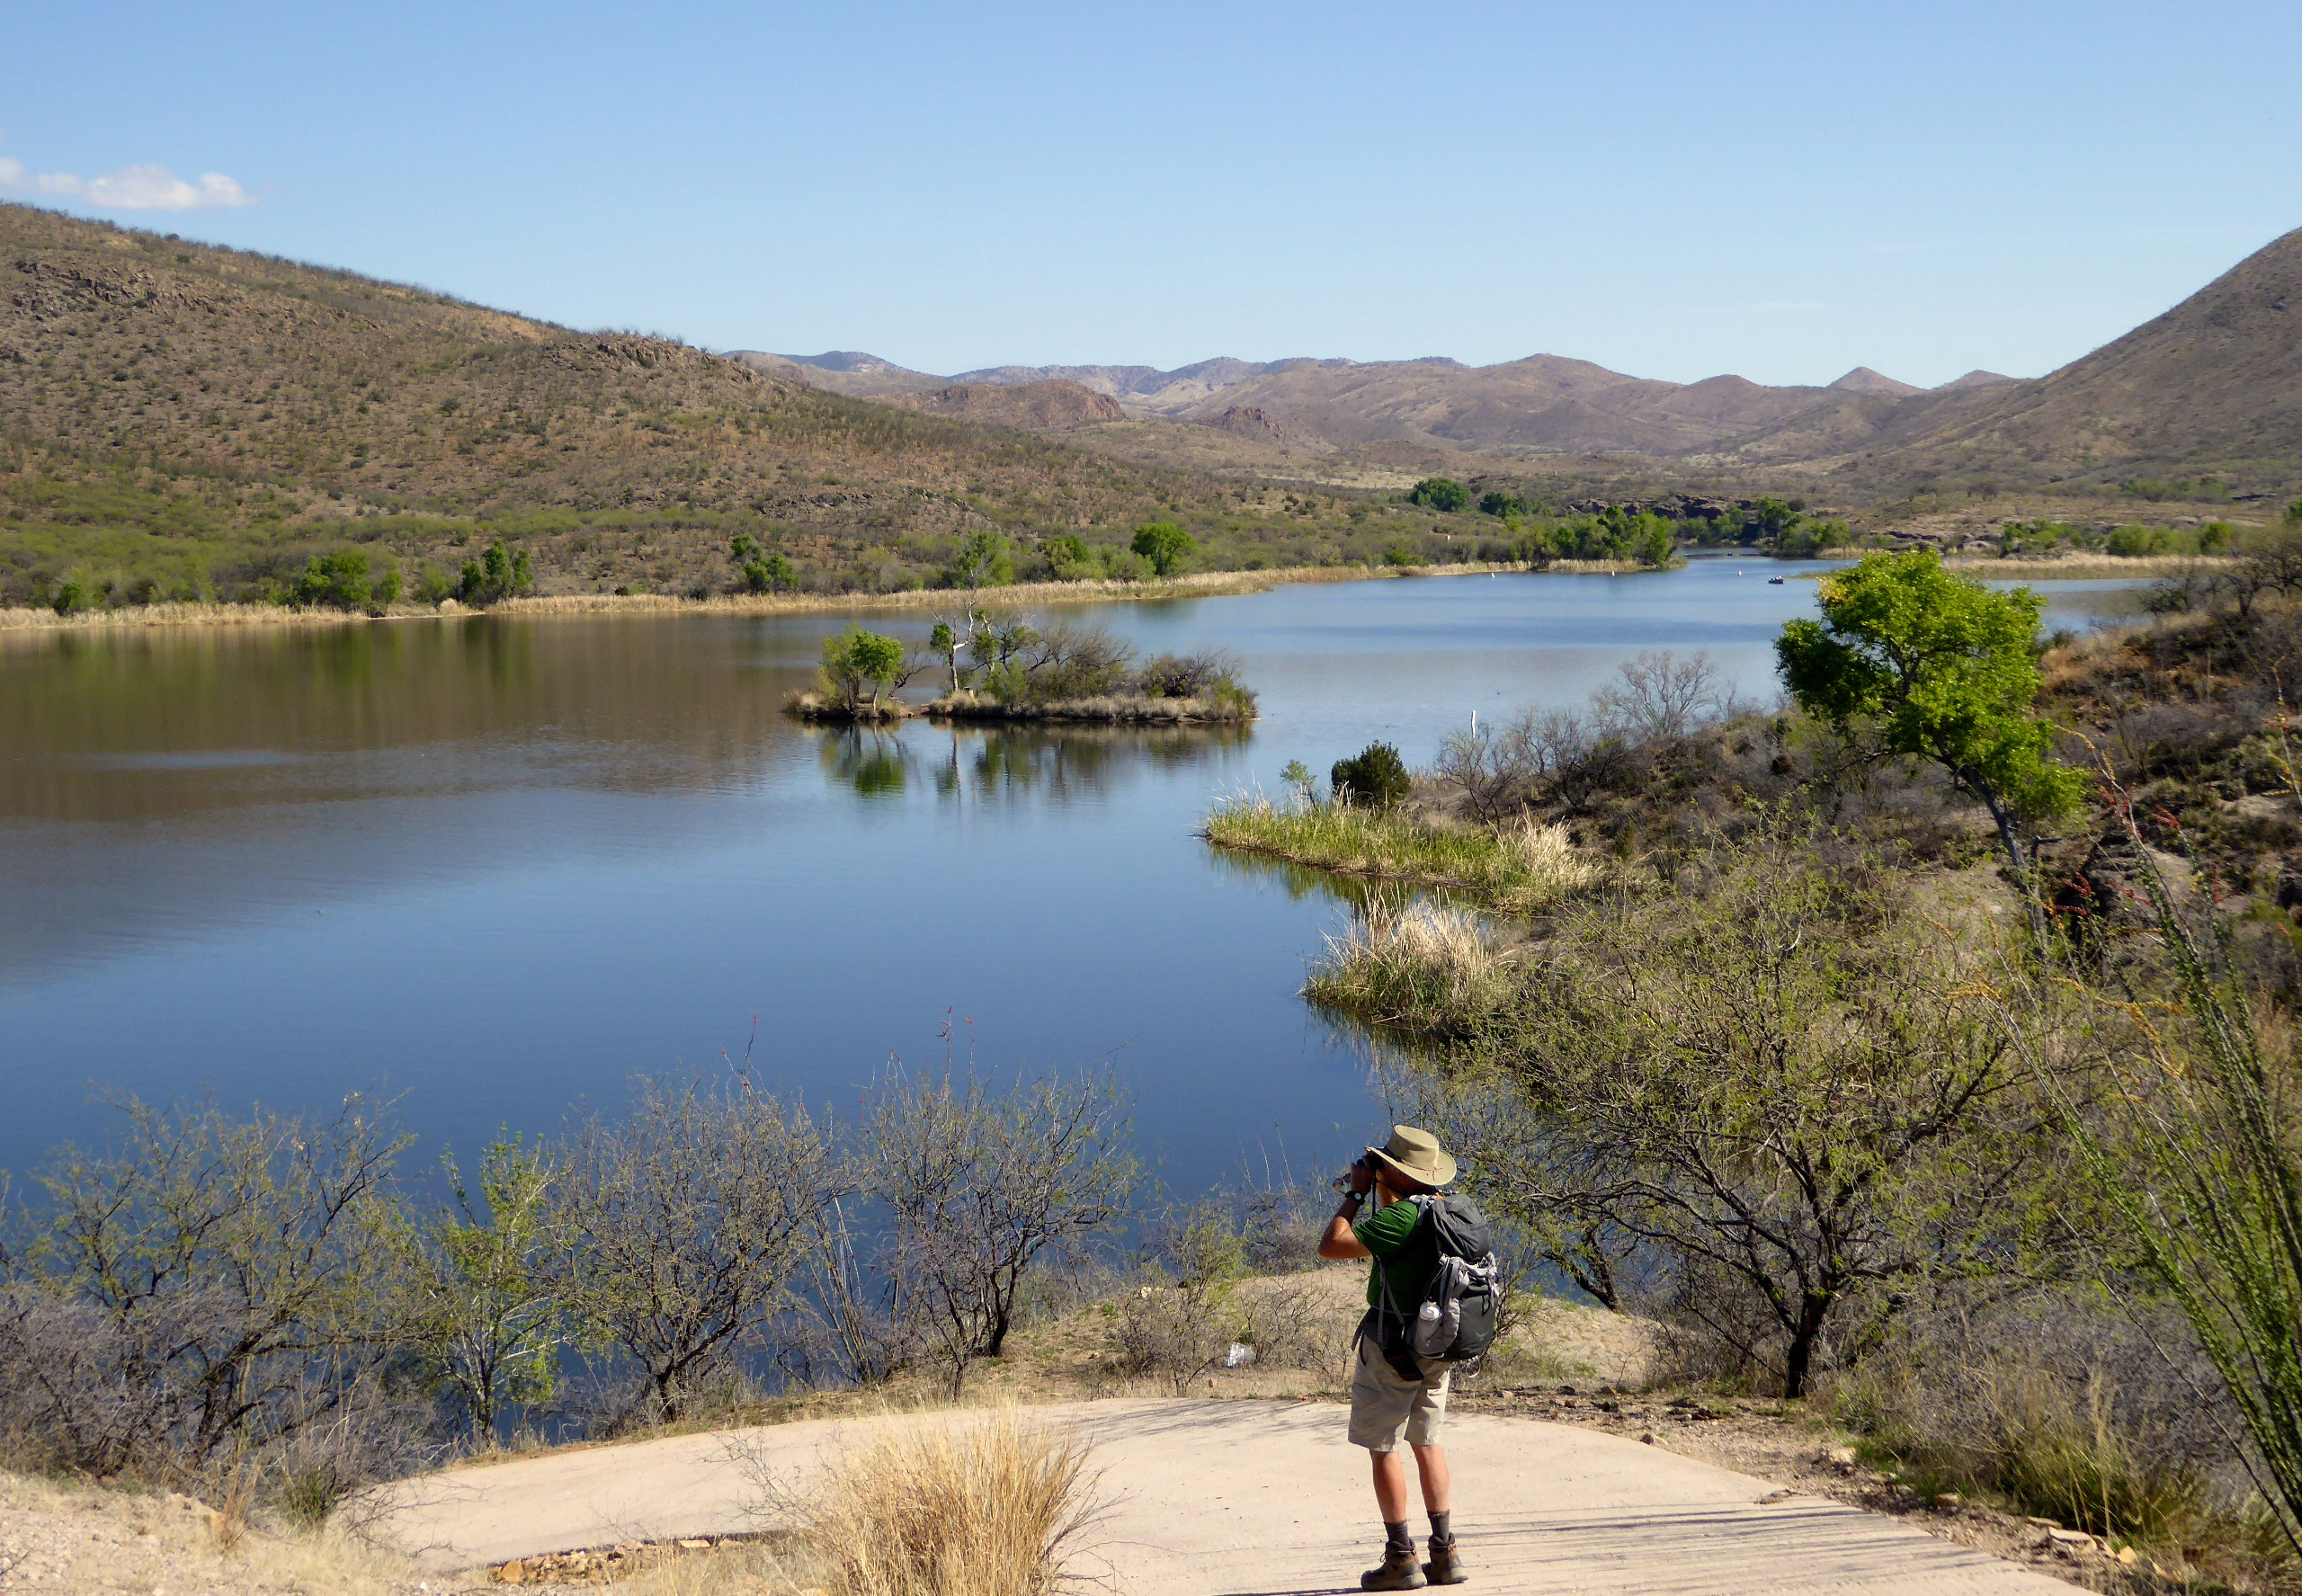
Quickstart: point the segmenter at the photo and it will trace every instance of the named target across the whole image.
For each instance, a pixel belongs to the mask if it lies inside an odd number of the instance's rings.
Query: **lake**
[[[1519,575],[1283,586],[1258,594],[1089,609],[1146,652],[1227,646],[1261,697],[1263,719],[1243,733],[953,730],[915,722],[880,735],[803,727],[778,711],[843,616],[428,621],[326,629],[70,632],[0,647],[0,1168],[26,1169],[56,1142],[104,1135],[107,1095],[324,1108],[357,1087],[396,1094],[424,1168],[448,1142],[467,1160],[497,1127],[549,1130],[578,1105],[615,1106],[634,1071],[687,1076],[745,1056],[770,1086],[843,1115],[883,1068],[976,1065],[993,1075],[1111,1060],[1134,1091],[1139,1147],[1181,1195],[1241,1175],[1331,1170],[1386,1124],[1361,1048],[1300,1003],[1305,964],[1346,921],[1334,899],[1215,857],[1193,831],[1210,801],[1302,760],[1317,770],[1380,737],[1417,764],[1468,715],[1577,700],[1641,648],[1707,649],[1750,694],[1772,696],[1771,643],[1784,620],[1812,610],[1812,581],[1767,584],[1768,562],[1711,557],[1673,573],[1619,577]],[[2049,584],[2052,625],[2086,626],[2113,584]],[[929,616],[861,615],[873,629],[923,637]]]

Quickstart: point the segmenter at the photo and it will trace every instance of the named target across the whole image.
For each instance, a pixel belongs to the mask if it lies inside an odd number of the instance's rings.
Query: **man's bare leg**
[[[1446,1513],[1451,1511],[1450,1471],[1442,1448],[1435,1444],[1429,1446],[1413,1446],[1418,1468],[1423,1496],[1428,1513]],[[1403,1517],[1405,1507],[1403,1469],[1398,1485],[1398,1506]]]
[[[1383,1521],[1387,1525],[1406,1522],[1410,1511],[1407,1483],[1404,1457],[1395,1449],[1389,1451],[1371,1452],[1374,1488]]]

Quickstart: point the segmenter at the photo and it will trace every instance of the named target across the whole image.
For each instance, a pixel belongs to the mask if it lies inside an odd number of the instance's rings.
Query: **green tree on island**
[[[1157,577],[1164,579],[1176,574],[1198,549],[1197,539],[1181,527],[1168,523],[1152,523],[1138,528],[1129,545],[1133,552],[1149,563]]]
[[[909,678],[903,646],[897,639],[865,630],[852,621],[841,632],[823,640],[819,677],[825,691],[842,709],[852,712],[867,704],[876,710],[882,694],[897,689]]]
[[[1935,762],[1990,812],[2010,862],[2019,876],[2029,869],[2021,826],[2072,812],[2086,790],[2084,774],[2051,758],[2053,727],[2030,711],[2042,682],[2032,650],[2042,600],[2025,588],[2003,594],[1945,571],[1936,553],[1877,555],[1822,579],[1818,595],[1824,618],[1789,621],[1776,644],[1780,675],[1797,702],[1878,757],[1903,756]]]

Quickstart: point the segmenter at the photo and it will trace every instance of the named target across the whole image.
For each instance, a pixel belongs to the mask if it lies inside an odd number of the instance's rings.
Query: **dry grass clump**
[[[1044,1596],[1057,1588],[1067,1559],[1093,1517],[1086,1446],[1071,1434],[1028,1423],[1012,1413],[948,1424],[929,1422],[890,1431],[836,1460],[794,1509],[799,1538],[819,1566],[832,1596]]]
[[[1358,923],[1344,937],[1327,937],[1327,950],[1306,987],[1306,995],[1318,1003],[1381,1021],[1400,1022],[1435,1013],[1460,1019],[1486,1012],[1501,996],[1506,957],[1497,950],[1479,917],[1463,910],[1421,901],[1406,904],[1379,896],[1368,903]]]
[[[1575,851],[1565,828],[1527,817],[1496,826],[1441,827],[1400,814],[1352,804],[1275,802],[1259,792],[1236,795],[1215,807],[1202,834],[1218,847],[1270,856],[1323,869],[1445,889],[1509,913],[1525,914],[1598,883],[1604,874],[1600,864]]]

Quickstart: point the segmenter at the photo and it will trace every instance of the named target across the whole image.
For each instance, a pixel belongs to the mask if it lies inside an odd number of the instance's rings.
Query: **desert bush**
[[[903,646],[897,639],[867,631],[852,620],[838,633],[823,640],[818,673],[819,689],[832,703],[851,714],[867,706],[877,708],[882,696],[900,690],[923,665],[907,658]]]
[[[2112,1538],[2165,1549],[2168,1562],[2180,1562],[2184,1548],[2241,1545],[2253,1538],[2245,1521],[2251,1485],[2229,1440],[2234,1413],[2214,1390],[2215,1374],[2177,1309],[2145,1299],[2114,1303],[2083,1289],[1950,1284],[1914,1308],[1879,1352],[1828,1382],[1829,1404],[1874,1456],[1932,1490],[1953,1489]]]
[[[396,569],[370,578],[369,556],[362,550],[349,549],[313,557],[294,584],[283,593],[281,602],[303,607],[330,608],[351,611],[379,611],[398,600],[403,578]]]
[[[399,1328],[392,1263],[399,1215],[388,1181],[406,1143],[365,1098],[352,1097],[331,1118],[317,1122],[262,1111],[236,1122],[211,1106],[164,1111],[129,1101],[120,1145],[102,1155],[65,1147],[37,1179],[43,1203],[10,1216],[10,1236],[0,1251],[0,1420],[19,1452],[48,1465],[103,1475],[135,1469],[186,1475],[254,1456],[335,1416],[377,1404]]]
[[[1246,1250],[1226,1206],[1204,1200],[1179,1213],[1171,1213],[1154,1230],[1146,1262],[1151,1279],[1121,1302],[1119,1334],[1124,1372],[1152,1375],[1169,1382],[1180,1395],[1196,1378],[1221,1365],[1245,1327],[1232,1304],[1246,1270]]]
[[[1022,650],[1020,691],[1004,691],[995,683],[994,691],[1001,698],[1077,699],[1113,692],[1124,680],[1134,655],[1131,646],[1114,636],[1102,621],[1082,624],[1059,620],[1031,639]]]
[[[550,1282],[550,1264],[558,1242],[549,1197],[557,1173],[541,1149],[501,1134],[485,1151],[478,1172],[477,1202],[451,1155],[442,1161],[454,1206],[425,1226],[411,1227],[401,1268],[409,1290],[406,1338],[441,1387],[463,1412],[471,1437],[484,1445],[494,1440],[500,1414],[507,1404],[531,1405],[549,1399],[554,1390],[565,1326]]]
[[[1493,824],[1527,801],[1529,787],[1539,771],[1539,755],[1534,738],[1534,721],[1531,714],[1499,727],[1491,721],[1482,727],[1475,718],[1470,726],[1451,731],[1442,739],[1432,769],[1432,777],[1443,787],[1454,789],[1474,817]]]
[[[1616,680],[1597,689],[1591,697],[1598,722],[1630,744],[1682,740],[1697,731],[1731,717],[1736,709],[1730,685],[1705,651],[1682,656],[1667,651],[1644,651],[1619,666]]]
[[[535,579],[531,557],[526,548],[512,549],[502,538],[496,538],[484,552],[480,561],[466,562],[461,567],[456,595],[462,602],[484,606],[533,592]]]
[[[1886,893],[1823,869],[1810,839],[1788,830],[1696,861],[1646,903],[1593,902],[1566,914],[1542,959],[1529,962],[1511,1006],[1480,1021],[1477,1060],[1525,1095],[1521,1110],[1552,1139],[1527,1203],[1548,1211],[1561,1234],[1621,1237],[1658,1262],[1658,1296],[1772,1386],[1797,1396],[1828,1360],[1867,1343],[1905,1291],[1938,1270],[1998,1266],[2038,1242],[2029,1196],[2058,1172],[2040,1106],[2007,1040],[1977,996],[1968,956]]]
[[[1381,811],[1388,809],[1404,800],[1412,791],[1412,780],[1396,747],[1385,742],[1370,743],[1359,754],[1334,762],[1330,772],[1330,786],[1336,800]]]
[[[579,1127],[553,1155],[561,1172],[553,1189],[549,1219],[559,1239],[550,1278],[556,1299],[593,1334],[627,1357],[643,1382],[635,1416],[675,1420],[730,1378],[739,1353],[753,1346],[763,1326],[790,1303],[815,1209],[842,1194],[830,1137],[797,1105],[789,1110],[739,1076],[718,1084],[673,1087],[642,1077],[635,1082],[632,1108],[621,1119],[594,1119]]]
[[[1152,696],[1183,699],[1209,696],[1220,680],[1236,680],[1237,662],[1227,651],[1216,649],[1182,655],[1160,655],[1146,662],[1137,675],[1142,691]]]
[[[1051,1596],[1094,1512],[1085,1445],[1067,1433],[1040,1427],[1009,1413],[948,1422],[931,1418],[892,1429],[836,1458],[802,1496],[769,1487],[782,1498],[777,1515],[791,1523],[835,1596]]]
[[[2001,1014],[2009,1037],[2049,1092],[2098,1196],[2147,1278],[2179,1307],[2221,1382],[2248,1442],[2245,1456],[2290,1547],[2302,1554],[2302,1358],[2294,1332],[2302,1322],[2302,1167],[2291,1096],[2294,1065],[2281,1030],[2262,1026],[2232,953],[2235,941],[2204,893],[2176,894],[2146,848],[2134,815],[2121,805],[2118,813],[2151,906],[2151,935],[2133,999],[2100,998],[2075,1025],[2059,1023],[2052,996],[2066,984],[2012,984]],[[2097,1105],[2068,1088],[2069,1077],[2102,1059],[2118,1084]]]
[[[880,1270],[891,1318],[913,1315],[957,1394],[976,1359],[1002,1355],[1026,1274],[1046,1251],[1098,1235],[1122,1214],[1140,1172],[1126,1145],[1129,1130],[1123,1092],[1108,1070],[1066,1078],[1051,1075],[995,1095],[979,1078],[889,1076],[867,1101],[858,1134],[855,1176],[887,1215]]]
[[[1469,507],[1471,498],[1468,488],[1459,481],[1444,477],[1432,477],[1417,482],[1405,496],[1408,503],[1442,513],[1459,513]]]

